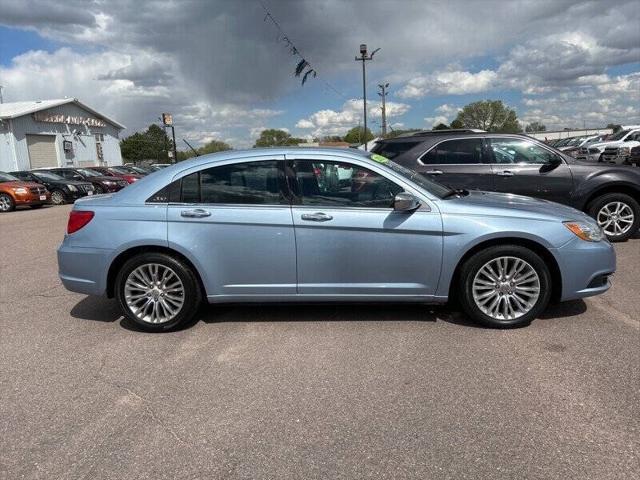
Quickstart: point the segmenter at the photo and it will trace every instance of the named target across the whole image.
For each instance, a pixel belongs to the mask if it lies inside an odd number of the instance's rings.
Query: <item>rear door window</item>
[[[483,160],[483,140],[480,138],[469,138],[467,139],[456,139],[444,141],[438,144],[421,157],[421,163],[430,165],[434,164],[447,165],[480,164]]]
[[[390,142],[380,142],[376,144],[372,150],[373,153],[376,153],[390,159],[392,159],[410,150],[422,142],[418,141],[392,141]]]

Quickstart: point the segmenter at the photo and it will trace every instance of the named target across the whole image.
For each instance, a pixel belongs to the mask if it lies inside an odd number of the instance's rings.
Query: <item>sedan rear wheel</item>
[[[2,193],[1,195],[0,193],[0,212],[7,212],[11,211],[15,208],[15,204],[11,196],[7,194]]]
[[[549,302],[551,282],[548,268],[540,256],[525,247],[513,245],[491,247],[478,253],[465,262],[461,272],[462,305],[466,313],[474,320],[491,327],[513,327],[527,324],[541,313]]]
[[[179,260],[169,255],[161,253],[148,253],[134,257],[125,263],[116,278],[116,295],[125,316],[143,329],[149,331],[162,331],[169,330],[193,318],[201,302],[201,296],[199,284],[194,274],[189,267]]]

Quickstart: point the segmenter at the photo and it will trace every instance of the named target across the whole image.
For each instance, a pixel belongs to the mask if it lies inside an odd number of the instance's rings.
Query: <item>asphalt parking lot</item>
[[[66,225],[69,206],[17,211],[0,217],[0,478],[86,479],[185,479],[440,478],[617,479],[639,478],[640,237],[616,246],[619,268],[613,287],[605,296],[553,306],[528,328],[504,331],[477,328],[452,308],[416,306],[232,306],[203,308],[200,321],[186,330],[165,334],[140,333],[121,320],[114,301],[66,292],[58,281],[55,253]]]

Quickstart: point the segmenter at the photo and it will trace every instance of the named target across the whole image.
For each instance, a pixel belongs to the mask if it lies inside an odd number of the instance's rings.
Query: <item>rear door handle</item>
[[[496,175],[500,176],[509,177],[514,176],[514,173],[508,170],[503,170],[505,171],[497,172]]]
[[[429,170],[425,172],[425,173],[429,175],[442,175],[444,172],[440,170]]]
[[[193,218],[201,218],[208,217],[212,214],[208,211],[203,209],[197,209],[187,210],[183,210],[181,211],[181,215],[182,217]]]
[[[321,212],[316,212],[318,213],[308,214],[302,214],[301,217],[302,220],[308,221],[323,222],[332,220],[333,218],[332,216]]]

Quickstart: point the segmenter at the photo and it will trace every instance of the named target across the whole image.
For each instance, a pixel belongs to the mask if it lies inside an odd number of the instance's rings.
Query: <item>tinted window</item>
[[[478,138],[472,138],[468,139],[461,139],[444,141],[437,145],[420,159],[425,164],[477,164],[482,162],[482,150],[483,146],[482,139]]]
[[[559,158],[555,154],[532,142],[524,139],[512,138],[494,138],[490,140],[493,157],[493,163],[504,164],[515,164],[519,163],[530,164],[544,164]]]
[[[391,159],[399,155],[408,151],[420,143],[420,141],[398,141],[394,142],[378,142],[371,151],[374,153],[376,153]]]
[[[210,168],[190,175],[182,180],[182,201],[186,203],[229,204],[263,204],[267,205],[288,204],[288,200],[283,193],[284,177],[277,160],[245,163]]]
[[[181,180],[176,180],[151,196],[146,202],[153,203],[161,203],[180,202]]]
[[[295,161],[294,168],[297,180],[292,186],[298,202],[303,205],[375,208],[392,208],[395,195],[404,189],[384,177],[367,169],[346,163],[319,161],[302,161]]]

